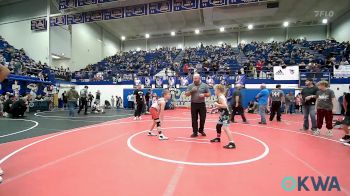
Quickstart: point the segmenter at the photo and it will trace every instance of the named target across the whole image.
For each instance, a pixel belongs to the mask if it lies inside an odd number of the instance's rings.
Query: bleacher
[[[24,80],[40,82],[46,81],[47,82],[51,82],[55,80],[55,70],[50,68],[46,63],[36,62],[27,55],[23,49],[17,49],[1,37],[0,38],[0,64],[6,66],[10,69],[11,73],[10,78],[15,78],[18,80]]]

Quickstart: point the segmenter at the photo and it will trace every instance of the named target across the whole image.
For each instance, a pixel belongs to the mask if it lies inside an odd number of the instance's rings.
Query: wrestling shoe
[[[350,135],[346,135],[340,139],[341,142],[345,142],[345,143],[350,141]]]
[[[228,149],[232,149],[236,148],[236,145],[232,142],[230,142],[230,143],[222,147]]]
[[[333,136],[333,132],[330,128],[329,130],[327,130],[326,136],[331,137]]]
[[[158,138],[160,140],[167,140],[170,139],[162,134],[160,134]]]
[[[209,141],[213,143],[221,142],[221,138],[217,138],[219,137],[215,138],[211,140]]]
[[[345,146],[349,146],[350,148],[350,141],[343,143]]]
[[[206,135],[204,131],[200,132],[199,132],[202,136],[206,136]]]
[[[321,130],[317,129],[312,132],[314,136],[315,135],[320,135],[320,131]]]
[[[149,131],[147,135],[150,136],[156,136],[158,135],[154,133]]]
[[[198,137],[198,134],[196,133],[194,133],[190,136],[191,138]]]

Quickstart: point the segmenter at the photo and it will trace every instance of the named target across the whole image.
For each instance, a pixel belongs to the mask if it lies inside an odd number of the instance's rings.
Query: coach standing
[[[206,116],[206,109],[205,98],[210,96],[210,93],[209,88],[207,84],[201,82],[201,78],[199,74],[194,74],[193,77],[193,83],[189,85],[185,94],[187,96],[191,96],[191,113],[192,123],[193,133],[190,137],[198,137],[198,132],[203,136],[207,136],[204,132],[204,128]],[[200,117],[200,125],[198,130],[198,128],[198,114]]]
[[[303,103],[304,120],[303,127],[301,130],[306,131],[309,129],[309,115],[311,119],[312,128],[311,126],[311,129],[312,131],[316,131],[317,130],[317,126],[315,112],[315,106],[317,95],[318,88],[313,84],[313,79],[309,78],[305,81],[305,83],[306,87],[303,88],[301,92]]]
[[[266,88],[266,84],[261,84],[260,88],[262,89],[256,97],[258,100],[259,110],[259,114],[261,118],[261,122],[260,120],[259,124],[267,124],[266,121],[266,112],[268,100],[269,95],[269,91]]]

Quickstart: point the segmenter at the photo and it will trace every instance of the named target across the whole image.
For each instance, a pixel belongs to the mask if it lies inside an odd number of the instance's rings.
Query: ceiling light
[[[225,30],[225,28],[224,27],[220,27],[220,32],[224,32]]]
[[[328,19],[323,19],[322,22],[323,24],[327,24],[328,23]]]
[[[145,38],[147,39],[151,36],[149,34],[145,34]]]
[[[253,29],[253,25],[251,24],[249,24],[248,27],[249,30]]]
[[[60,57],[55,55],[51,55],[52,58],[55,59],[60,59]]]
[[[175,36],[176,34],[175,30],[174,32],[173,30],[171,33],[171,36]]]
[[[197,28],[195,31],[195,34],[199,34],[200,32],[199,28],[198,30]]]
[[[123,41],[127,38],[125,36],[121,36],[121,40]]]
[[[289,22],[287,21],[286,20],[283,24],[284,27],[288,27],[289,26]]]

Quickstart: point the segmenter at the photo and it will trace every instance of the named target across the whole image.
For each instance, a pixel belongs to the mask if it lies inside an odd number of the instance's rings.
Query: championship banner
[[[280,67],[282,66],[274,66],[273,69],[274,76],[274,80],[299,80],[299,66],[288,66],[285,68]]]
[[[305,87],[305,81],[309,78],[313,79],[313,81],[315,84],[320,81],[323,80],[329,82],[330,82],[330,73],[326,72],[327,73],[300,73],[299,87]]]
[[[66,21],[66,16],[64,15],[60,16],[52,17],[50,19],[50,26],[62,26],[67,24]]]
[[[189,80],[187,76],[181,76],[180,79],[180,87],[187,87],[189,84]]]
[[[84,13],[76,13],[78,14],[67,15],[67,25],[76,24],[84,23]]]
[[[39,19],[33,20],[31,22],[31,30],[35,31],[39,31],[46,30],[47,28],[47,22],[45,18],[41,19]]]
[[[198,0],[173,0],[173,10],[176,11],[180,11],[189,10],[198,9]]]
[[[235,4],[233,5],[239,4],[254,3],[259,1],[257,0],[228,0],[228,4],[232,4],[230,5]]]
[[[75,0],[60,0],[59,3],[59,10],[69,9],[70,8],[74,8],[76,7],[76,3]]]
[[[77,6],[80,7],[88,5],[97,4],[97,0],[77,0]]]
[[[175,88],[176,86],[176,82],[177,78],[175,77],[168,77],[168,88]]]
[[[172,12],[172,1],[170,0],[165,0],[163,1],[151,3],[149,3],[149,14],[158,14],[163,13]]]
[[[103,16],[104,20],[106,20],[119,19],[124,18],[124,8],[115,8],[113,9],[104,10],[103,12]]]
[[[91,11],[93,12],[89,12],[85,13],[85,22],[92,22],[99,21],[103,20],[103,15],[102,11]]]
[[[333,69],[334,77],[339,78],[350,78],[350,65],[340,65],[338,66],[334,66]]]
[[[227,5],[227,0],[200,0],[200,8],[216,7],[223,6]]]
[[[145,77],[144,80],[144,88],[151,88],[152,86],[152,81],[151,77]]]
[[[127,17],[142,16],[147,15],[147,4],[142,4],[144,5],[140,5],[125,7],[125,17]]]
[[[156,82],[155,87],[158,88],[163,88],[163,78],[164,77],[156,76]]]

